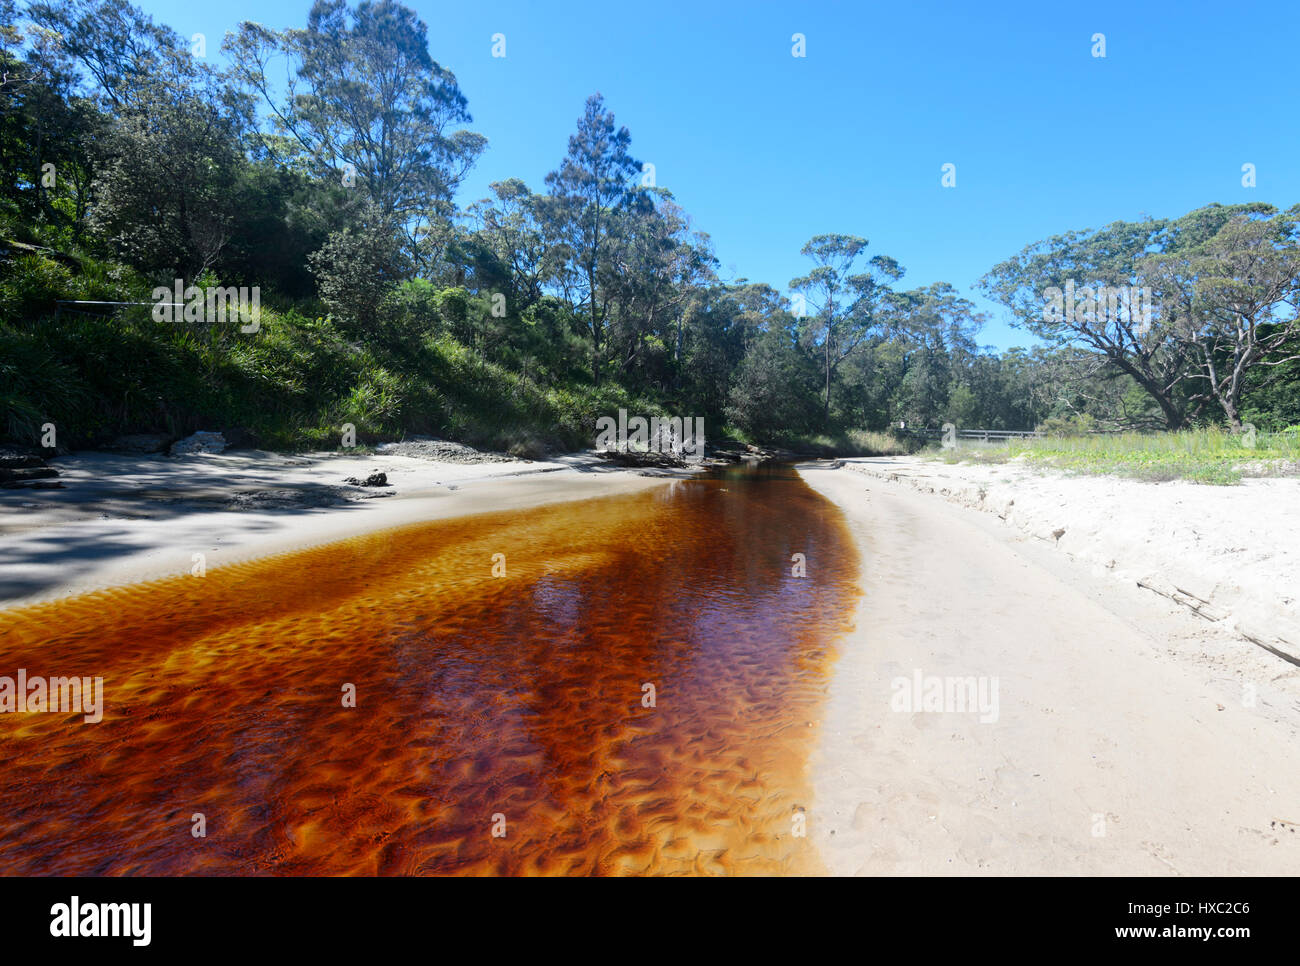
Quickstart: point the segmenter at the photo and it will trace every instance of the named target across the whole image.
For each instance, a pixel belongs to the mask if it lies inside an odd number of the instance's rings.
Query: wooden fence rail
[[[956,438],[960,439],[981,440],[986,442],[1019,439],[1037,438],[1042,435],[1035,431],[993,430],[983,429],[960,429],[955,432]],[[942,439],[944,435],[943,429],[930,429],[896,429],[892,430],[898,435],[921,439]]]

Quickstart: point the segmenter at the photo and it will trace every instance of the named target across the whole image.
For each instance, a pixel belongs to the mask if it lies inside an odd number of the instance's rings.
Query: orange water
[[[809,839],[792,833],[808,800],[805,767],[836,636],[852,606],[858,560],[838,513],[787,469],[675,482],[636,494],[417,524],[290,555],[0,613],[0,675],[78,675],[104,678],[104,719],[93,725],[75,713],[0,713],[0,872],[4,874],[458,874],[797,873],[818,871]],[[795,553],[806,555],[807,577],[791,575]],[[344,685],[356,685],[356,708],[344,707]],[[492,576],[494,554],[504,554],[506,576]],[[204,815],[206,836],[193,836],[195,813]]]

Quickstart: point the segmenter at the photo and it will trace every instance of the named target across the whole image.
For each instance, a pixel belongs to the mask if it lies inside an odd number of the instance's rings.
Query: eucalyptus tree
[[[228,85],[216,70],[198,60],[181,36],[123,0],[71,0],[58,3],[36,2],[28,10],[34,28],[33,49],[44,83],[33,88],[48,93],[37,111],[44,117],[33,133],[43,161],[55,163],[55,183],[71,184],[90,227],[121,258],[139,267],[191,279],[216,263],[230,238],[238,211],[235,186],[244,159],[240,149],[241,121]],[[48,124],[58,118],[79,142],[69,156],[47,142]],[[101,119],[88,113],[82,91],[105,112]]]
[[[167,268],[186,273],[200,271],[218,256],[229,234],[231,171],[238,162],[239,123],[229,91],[217,71],[195,59],[190,46],[179,34],[123,0],[41,0],[28,6],[31,29],[31,62],[40,80],[30,91],[36,123],[28,133],[33,151],[55,166],[55,185],[60,195],[72,196],[78,231],[82,216],[111,242],[121,256],[145,268]],[[37,198],[45,185],[36,181]]]
[[[21,83],[23,75],[20,52],[22,44],[22,32],[19,26],[17,8],[13,0],[0,0],[0,60],[0,97],[4,96],[12,85]]]
[[[357,211],[364,206],[402,232],[410,261],[423,268],[435,261],[441,235],[436,228],[450,217],[453,192],[486,146],[486,138],[456,126],[472,120],[454,74],[430,57],[427,27],[412,10],[392,0],[364,0],[351,10],[343,0],[315,0],[305,29],[274,30],[246,21],[226,37],[224,48],[233,62],[232,73],[243,89],[260,98],[268,111],[271,130],[260,139],[260,147],[283,164],[299,164],[315,176],[358,189]],[[288,63],[282,94],[270,77],[270,62],[282,54]]]
[[[985,320],[970,301],[959,296],[955,289],[947,283],[936,283],[927,287],[892,294],[889,300],[892,322],[890,329],[901,353],[895,409],[903,419],[924,425],[933,425],[942,420],[959,420],[952,408],[952,395],[962,386],[969,388],[970,372],[978,352],[975,337]],[[969,418],[971,406],[967,404],[961,420]]]
[[[823,404],[823,425],[829,424],[831,392],[834,377],[842,364],[881,330],[889,308],[891,285],[903,276],[904,270],[893,258],[875,254],[861,266],[858,260],[869,244],[865,238],[844,234],[824,234],[812,238],[800,252],[815,263],[813,270],[806,275],[791,280],[788,286],[803,299],[805,311],[804,339],[821,357]]]
[[[657,203],[643,207],[624,207],[613,211],[611,246],[598,280],[612,302],[607,353],[619,376],[664,390],[675,387],[681,364],[687,314],[697,289],[716,280],[714,273],[716,263],[707,234],[693,231],[688,217],[664,189],[653,189]]]
[[[132,101],[140,87],[173,77],[181,88],[196,73],[196,64],[176,55],[189,49],[182,37],[172,28],[154,22],[151,17],[125,0],[39,0],[28,5],[27,14],[32,23],[57,41],[59,49],[84,72],[90,87],[107,111],[118,111]]]
[[[1136,222],[1116,221],[1099,230],[1070,231],[1033,243],[989,271],[977,284],[982,291],[1011,310],[1016,322],[1054,347],[1077,346],[1088,350],[1112,368],[1131,377],[1160,407],[1167,429],[1185,427],[1202,412],[1209,397],[1192,386],[1200,351],[1186,333],[1194,324],[1192,263],[1183,258],[1160,262],[1150,256],[1187,254],[1210,239],[1234,216],[1268,210],[1268,205],[1205,206],[1175,221],[1146,218]]]
[[[1180,310],[1174,337],[1193,354],[1197,367],[1191,377],[1195,400],[1217,402],[1234,432],[1242,429],[1241,398],[1254,369],[1273,369],[1300,358],[1300,211],[1300,204],[1283,214],[1270,206],[1232,213],[1227,219],[1216,219],[1217,229],[1207,238],[1204,230],[1190,232],[1197,241],[1171,253],[1148,256],[1141,265],[1145,274]],[[1188,233],[1184,219],[1200,229],[1204,208],[1170,225],[1171,233]]]
[[[14,0],[0,0],[0,108],[3,112],[0,117],[6,117],[11,113],[14,95],[32,81],[34,72],[32,66],[24,55],[24,32]]]
[[[376,205],[368,205],[354,223],[331,235],[320,249],[309,256],[309,262],[318,282],[319,293],[331,310],[358,333],[366,329],[383,329],[387,320],[379,310],[396,285],[409,275],[409,268],[391,222]]]
[[[534,194],[521,179],[511,178],[490,184],[495,199],[483,199],[470,207],[469,212],[475,222],[474,237],[497,261],[508,278],[507,304],[512,312],[520,315],[540,300],[562,271],[565,248],[549,235],[545,197]]]
[[[89,188],[94,168],[96,143],[103,140],[105,118],[93,102],[80,91],[77,64],[64,49],[61,38],[48,28],[32,23],[22,24],[11,0],[0,1],[0,196],[10,199],[25,218],[69,229],[74,238],[81,234],[90,198]]]
[[[694,288],[681,313],[682,344],[680,362],[674,371],[677,381],[674,385],[683,403],[713,419],[724,418],[736,374],[749,351],[768,331],[779,330],[788,341],[797,340],[797,320],[790,314],[788,300],[776,289],[764,283],[754,283],[742,278],[731,284],[714,282]],[[756,380],[761,368],[750,373]],[[736,404],[745,409],[743,401]]]
[[[162,271],[190,281],[218,262],[240,219],[236,187],[244,159],[239,150],[238,120],[217,101],[196,93],[180,96],[166,84],[144,82],[114,121],[106,142],[107,156],[97,171],[93,189],[95,200],[90,216],[92,229],[107,241],[119,256],[149,271]]]
[[[572,259],[567,274],[582,302],[586,303],[585,327],[591,341],[593,382],[599,384],[613,292],[601,284],[602,273],[614,243],[618,212],[627,210],[644,211],[653,204],[636,183],[642,167],[630,154],[631,137],[628,128],[616,126],[614,113],[605,109],[603,97],[598,93],[589,96],[575,133],[570,136],[566,155],[560,166],[545,177],[553,204],[552,217]]]
[[[795,437],[815,429],[820,416],[818,400],[819,364],[793,327],[773,325],[758,335],[735,370],[725,412],[729,421],[745,432],[759,439],[776,440]]]

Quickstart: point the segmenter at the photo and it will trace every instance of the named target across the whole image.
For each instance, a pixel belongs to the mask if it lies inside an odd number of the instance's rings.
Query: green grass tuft
[[[1210,485],[1233,485],[1248,477],[1300,475],[1300,434],[1291,431],[1237,435],[1214,427],[1170,433],[1130,433],[1042,438],[998,444],[984,444],[961,440],[955,449],[927,451],[948,464],[962,461],[1000,463],[1016,460],[1032,465],[1091,475],[1113,475],[1155,482],[1181,480]]]

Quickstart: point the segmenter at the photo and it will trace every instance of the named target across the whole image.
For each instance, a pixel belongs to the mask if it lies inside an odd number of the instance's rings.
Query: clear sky
[[[429,26],[431,54],[454,72],[489,148],[457,198],[462,205],[484,196],[491,181],[519,176],[536,191],[561,158],[587,95],[598,90],[632,136],[633,155],[656,165],[657,179],[713,239],[724,277],[766,281],[782,289],[809,266],[798,251],[812,235],[829,232],[859,234],[907,268],[906,287],[947,280],[994,315],[979,341],[996,348],[1032,344],[1029,335],[1008,327],[1005,312],[977,297],[972,283],[996,262],[1051,234],[1142,216],[1175,216],[1206,203],[1263,200],[1285,208],[1300,201],[1300,0],[1221,3],[1180,0],[1109,2],[833,2],[829,0],[592,2],[588,0],[408,2]],[[276,28],[304,25],[311,0],[137,0],[137,5],[186,36],[204,32],[213,58],[225,32],[246,18]],[[1242,165],[1255,164],[1257,188],[1242,187]],[[956,164],[956,188],[940,186],[945,163]],[[794,33],[806,36],[806,57],[791,56]],[[491,56],[495,33],[506,35],[506,57]],[[1105,34],[1105,58],[1092,57],[1094,33]]]

